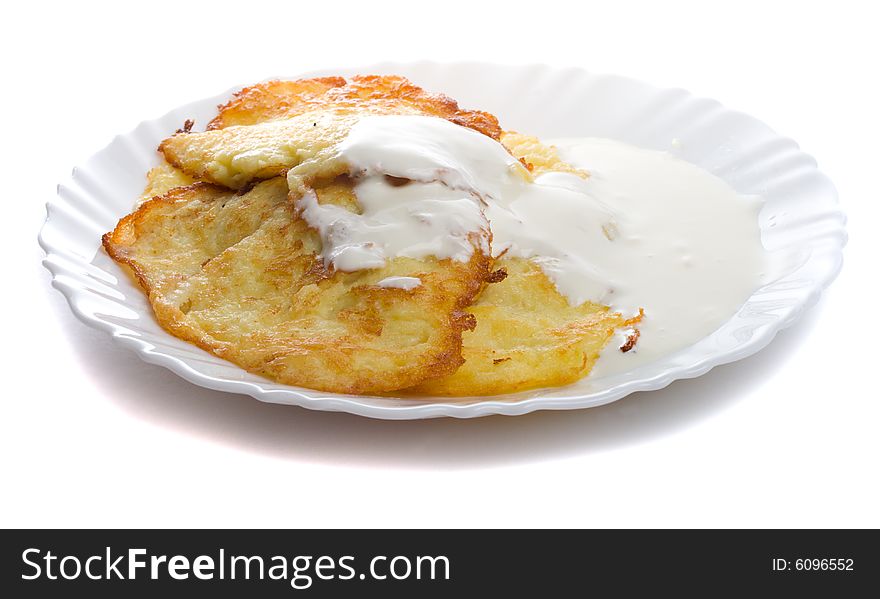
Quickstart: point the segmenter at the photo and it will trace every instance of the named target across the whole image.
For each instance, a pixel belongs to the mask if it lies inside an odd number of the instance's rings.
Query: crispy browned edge
[[[218,113],[207,125],[206,130],[220,129],[233,124],[249,124],[293,114],[290,111],[317,104],[317,97],[321,97],[330,89],[346,86],[346,81],[343,77],[333,76],[292,80],[281,80],[275,79],[244,87],[234,93],[232,98],[225,103],[217,105]],[[260,117],[243,119],[230,117],[241,117],[244,114],[255,116],[259,113]]]
[[[458,300],[456,306],[449,315],[449,331],[444,342],[430,358],[423,363],[414,362],[404,378],[399,372],[397,376],[384,379],[378,385],[375,378],[364,377],[345,388],[322,389],[328,391],[358,394],[387,392],[411,386],[420,382],[446,376],[455,372],[464,362],[461,350],[463,331],[475,329],[476,319],[466,309],[495,273],[491,273],[491,257],[478,251],[471,259],[480,261],[479,270],[484,274],[479,278],[473,279],[467,291]],[[119,238],[130,225],[135,228],[140,220],[158,203],[173,203],[180,197],[199,189],[215,191],[219,193],[230,193],[225,187],[204,182],[197,182],[188,186],[175,188],[144,203],[136,210],[119,221],[113,231],[106,233],[102,236],[102,245],[113,260],[129,268],[140,286],[144,291],[159,322],[164,328],[176,336],[224,359],[229,359],[226,344],[212,342],[210,335],[195,335],[189,326],[181,326],[168,307],[158,302],[148,278],[137,261],[120,248],[125,242]],[[237,360],[232,360],[239,366],[255,374],[267,376],[265,372],[244,366]],[[273,376],[278,382],[303,386],[301,381],[295,381]]]
[[[118,263],[128,266],[152,303],[151,288],[143,271],[134,260],[121,251],[116,244],[120,242],[118,237],[129,223],[141,221],[144,215],[157,203],[171,203],[176,201],[177,197],[198,189],[213,190],[220,192],[230,192],[226,188],[206,182],[197,182],[187,186],[174,188],[164,194],[154,197],[138,206],[136,210],[120,219],[112,231],[106,233],[101,237],[102,245],[112,259]]]
[[[220,129],[233,124],[253,124],[257,122],[292,116],[317,108],[348,107],[368,105],[380,106],[406,105],[465,127],[473,129],[499,141],[502,130],[495,116],[487,112],[462,109],[455,100],[444,94],[428,92],[402,76],[390,75],[357,75],[347,80],[341,77],[326,77],[291,81],[285,80],[274,80],[246,87],[235,93],[234,97],[224,104],[218,106],[219,114],[207,126],[207,130]],[[260,117],[249,121],[232,118],[251,112]]]

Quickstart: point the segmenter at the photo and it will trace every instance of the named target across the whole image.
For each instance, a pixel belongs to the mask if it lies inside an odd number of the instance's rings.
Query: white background
[[[877,345],[880,95],[877,17],[846,2],[810,3],[541,2],[261,3],[250,0],[234,3],[155,2],[141,5],[19,2],[5,8],[0,43],[3,292],[3,388],[0,418],[0,526],[456,527],[488,526],[619,527],[880,527]],[[240,83],[332,66],[419,59],[549,63],[634,76],[662,86],[680,86],[754,115],[799,141],[838,185],[851,236],[842,273],[817,306],[760,354],[695,379],[592,410],[461,421],[384,422],[273,405],[198,388],[115,347],[107,336],[76,322],[60,294],[51,289],[36,241],[45,202],[73,166],[142,120]]]

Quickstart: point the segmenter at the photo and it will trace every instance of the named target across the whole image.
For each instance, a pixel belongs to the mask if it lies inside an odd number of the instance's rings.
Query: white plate
[[[190,117],[203,127],[231,92],[188,104],[119,136],[75,170],[47,206],[48,217],[39,237],[46,254],[44,265],[53,273],[53,285],[65,295],[75,315],[86,324],[109,332],[120,345],[133,350],[147,362],[164,366],[197,385],[229,392],[245,393],[263,401],[391,419],[407,419],[445,416],[472,417],[493,414],[519,415],[540,409],[570,409],[592,407],[611,402],[633,392],[662,388],[677,379],[699,376],[714,366],[747,357],[767,345],[779,331],[796,320],[840,270],[846,234],[833,183],[817,170],[815,160],[758,120],[679,89],[661,89],[627,78],[545,66],[503,66],[475,63],[443,64],[419,63],[373,65],[304,75],[400,73],[429,90],[446,92],[465,107],[483,109],[498,115],[504,127],[544,137],[594,136],[612,138],[647,148],[667,150],[721,177],[740,193],[760,196],[765,203],[759,218],[765,248],[785,256],[792,266],[780,279],[756,291],[733,318],[713,334],[693,346],[629,372],[602,378],[587,378],[570,386],[485,398],[437,398],[403,399],[332,394],[277,384],[247,372],[164,332],[154,319],[143,294],[101,249],[99,237],[127,213],[144,185],[144,173],[159,160],[154,148]]]

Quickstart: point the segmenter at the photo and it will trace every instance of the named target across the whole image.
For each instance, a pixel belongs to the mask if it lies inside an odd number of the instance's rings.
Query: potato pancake
[[[399,76],[353,76],[347,81],[340,77],[330,77],[284,81],[275,80],[244,88],[225,104],[220,106],[218,116],[208,124],[208,130],[220,129],[233,125],[250,125],[294,116],[317,109],[347,108],[376,113],[412,113],[436,116],[475,130],[497,140],[502,132],[495,116],[485,112],[461,109],[455,100],[442,94],[430,93]]]
[[[393,390],[452,373],[461,365],[461,333],[473,325],[473,317],[464,311],[482,287],[489,270],[489,258],[476,247],[471,261],[395,258],[384,267],[354,273],[328,272],[320,257],[320,237],[300,219],[287,197],[288,187],[282,177],[260,183],[244,195],[205,183],[177,188],[144,204],[102,239],[112,258],[131,267],[148,296],[160,324],[168,331],[242,367],[282,383],[345,393],[375,393]],[[345,205],[349,191],[345,184],[332,184],[318,191],[319,199]],[[412,289],[379,286],[379,281],[396,276],[417,277],[421,284]]]

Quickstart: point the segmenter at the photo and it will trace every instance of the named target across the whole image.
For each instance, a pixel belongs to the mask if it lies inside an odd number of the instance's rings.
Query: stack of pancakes
[[[191,132],[191,122],[159,146],[165,162],[150,172],[143,202],[102,239],[112,259],[129,267],[148,296],[159,323],[171,333],[248,370],[281,383],[341,393],[462,396],[498,394],[569,383],[587,375],[616,330],[634,325],[634,321],[592,302],[572,306],[534,261],[492,254],[490,229],[483,239],[474,238],[471,260],[391,257],[383,267],[353,272],[336,271],[321,258],[321,236],[302,219],[296,203],[307,190],[315,190],[319,203],[331,203],[358,213],[351,172],[334,148],[364,115],[411,114],[443,118],[499,141],[535,175],[550,171],[580,172],[561,161],[553,148],[531,137],[502,131],[496,118],[488,113],[461,109],[452,98],[423,91],[399,76],[367,76],[267,82],[244,89],[222,107],[204,132]],[[418,277],[422,285],[409,289],[376,285],[387,277]]]

